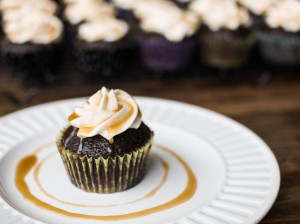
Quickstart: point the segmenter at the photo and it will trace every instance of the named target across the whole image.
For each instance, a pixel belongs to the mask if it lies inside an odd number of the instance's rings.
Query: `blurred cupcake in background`
[[[251,22],[250,16],[247,10],[237,5],[235,1],[231,0],[195,0],[190,6],[190,10],[196,12],[203,20],[203,25],[199,35],[200,47],[199,55],[202,63],[209,66],[221,69],[234,69],[239,68],[247,64],[249,58],[256,38],[250,28]]]
[[[145,67],[152,71],[163,72],[175,72],[180,71],[188,67],[191,63],[192,58],[196,43],[195,33],[196,33],[200,24],[199,19],[195,13],[178,8],[175,4],[169,1],[153,0],[149,1],[145,0],[143,1],[139,1],[134,10],[136,16],[139,20],[140,31],[137,35],[137,43],[139,47],[142,61]]]
[[[264,18],[265,23],[263,27],[259,30],[258,34],[259,40],[259,49],[262,56],[266,61],[271,63],[283,66],[298,66],[300,63],[300,0],[278,0],[272,7],[268,9]]]
[[[2,14],[3,30],[4,34],[1,40],[1,52],[9,67],[13,69],[13,73],[20,79],[23,81],[36,80],[41,81],[45,81],[50,73],[54,73],[56,53],[63,34],[63,25],[59,18],[54,15],[56,12],[56,4],[49,0],[26,0],[22,1],[12,0],[1,0],[0,5]]]
[[[263,22],[263,17],[268,9],[274,5],[277,0],[236,0],[239,4],[243,6],[249,10],[252,17],[253,25],[254,28],[258,28],[262,26]]]
[[[84,22],[78,26],[78,32],[73,41],[73,46],[76,58],[78,62],[78,66],[82,72],[84,72],[87,77],[101,78],[107,78],[111,79],[115,77],[119,74],[125,75],[126,71],[129,70],[125,67],[129,65],[128,60],[130,60],[131,40],[129,36],[129,27],[127,23],[112,16],[106,16],[100,17],[94,20]]]

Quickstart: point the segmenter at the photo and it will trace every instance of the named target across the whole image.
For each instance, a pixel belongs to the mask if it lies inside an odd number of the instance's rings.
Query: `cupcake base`
[[[281,66],[296,66],[300,64],[300,38],[299,33],[292,33],[281,30],[264,29],[259,31],[258,30],[259,46],[259,50],[261,55],[263,59],[269,63],[274,64]]]
[[[39,83],[47,82],[47,78],[50,74],[54,74],[58,66],[57,54],[56,54],[59,44],[40,45],[28,43],[22,44],[14,44],[10,42],[6,39],[1,40],[1,51],[3,58],[12,70],[15,78],[23,82],[35,82]],[[56,60],[52,59],[56,57]]]
[[[255,41],[255,37],[250,31],[246,30],[229,31],[229,30],[212,31],[208,30],[201,32],[199,37],[201,46],[200,47],[200,59],[203,64],[217,68],[222,69],[234,69],[242,67],[247,64],[253,48]]]
[[[158,72],[173,72],[180,71],[188,67],[191,63],[194,51],[196,44],[196,39],[193,37],[185,39],[179,42],[171,42],[164,38],[164,37],[157,34],[140,34],[137,38],[138,45],[140,50],[141,58],[144,66],[150,70]]]
[[[151,145],[151,143],[148,143],[143,147],[130,153],[114,158],[110,157],[106,158],[100,157],[96,158],[85,155],[79,155],[63,147],[58,143],[59,152],[63,161],[69,177],[72,183],[77,187],[87,192],[102,193],[110,193],[124,191],[138,184],[144,177],[146,169],[146,163]]]

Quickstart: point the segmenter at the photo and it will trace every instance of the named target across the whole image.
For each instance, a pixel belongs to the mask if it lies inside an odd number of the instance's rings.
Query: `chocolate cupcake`
[[[143,178],[145,174],[147,166],[147,160],[152,143],[153,136],[153,132],[142,122],[140,110],[131,96],[127,93],[121,90],[108,90],[104,87],[88,99],[83,107],[75,109],[74,113],[69,116],[70,126],[63,130],[59,135],[57,139],[57,146],[69,177],[72,183],[77,187],[87,192],[104,193],[112,193],[126,190],[138,184]]]
[[[61,22],[54,14],[56,11],[56,5],[51,1],[44,0],[42,1],[27,0],[23,2],[11,0],[13,1],[5,1],[1,2],[1,8],[3,24],[3,36],[1,40],[1,52],[4,59],[13,71],[17,78],[23,81],[37,81],[35,80],[44,81],[51,72],[53,74],[55,66],[54,60],[56,51],[57,50],[61,40],[63,32],[63,26]]]
[[[199,26],[199,18],[192,12],[186,11],[179,8],[173,3],[168,1],[162,1],[156,0],[150,1],[144,0],[146,1],[140,1],[135,7],[135,14],[139,21],[140,31],[137,35],[137,41],[141,56],[144,66],[150,70],[158,72],[178,72],[184,70],[191,64],[196,42],[195,34]]]
[[[78,32],[73,41],[73,47],[76,58],[78,62],[78,67],[87,77],[99,79],[111,79],[125,75],[129,68],[131,58],[127,56],[131,54],[132,44],[127,23],[112,16],[107,16],[105,17],[99,18],[93,21],[82,23],[78,28]]]
[[[238,6],[235,1],[227,0],[197,0],[190,5],[190,9],[199,14],[202,18],[204,25],[199,34],[200,49],[199,50],[200,61],[205,65],[221,69],[236,69],[246,65],[248,61],[255,42],[255,36],[249,27],[251,23],[250,17],[247,10]]]
[[[272,7],[268,9],[264,18],[265,25],[259,29],[258,33],[259,43],[259,48],[261,55],[265,61],[274,65],[285,66],[299,66],[300,62],[300,1],[296,0],[282,0],[275,3]]]

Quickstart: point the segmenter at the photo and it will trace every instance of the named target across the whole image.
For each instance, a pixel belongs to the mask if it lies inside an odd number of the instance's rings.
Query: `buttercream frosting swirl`
[[[114,14],[115,11],[113,6],[107,3],[105,3],[100,0],[84,0],[80,1],[74,1],[74,2],[67,5],[65,11],[65,15],[67,19],[71,24],[75,25],[81,23],[79,22],[87,21],[91,21],[102,17],[115,15]]]
[[[69,121],[72,126],[78,128],[77,136],[81,138],[92,137],[97,135],[101,135],[112,143],[115,136],[125,131],[130,128],[134,128],[136,129],[140,126],[141,122],[141,114],[138,106],[134,100],[129,94],[122,90],[118,89],[112,90],[114,89],[109,90],[104,87],[103,88],[90,97],[85,103],[82,107],[77,107],[73,113],[69,116]]]
[[[113,17],[103,17],[103,18],[96,20],[88,22],[86,22],[80,25],[78,30],[79,38],[88,42],[101,41],[109,42],[113,42],[119,40],[125,36],[128,32],[129,28],[126,22],[120,20]]]
[[[18,12],[16,13],[29,12],[36,11],[36,10],[44,12],[44,13],[53,14],[57,11],[57,4],[54,2],[50,0],[1,0],[0,3],[0,8],[3,13],[10,12]]]
[[[194,12],[188,11],[183,10],[179,8],[173,3],[168,1],[154,0],[143,0],[145,1],[140,1],[135,5],[134,12],[136,16],[140,19],[140,25],[143,30],[147,32],[152,32],[160,34],[170,41],[175,42],[182,41],[186,37],[192,36],[197,30],[200,24],[200,21],[198,17]]]
[[[250,16],[247,10],[243,8],[238,6],[234,0],[196,0],[190,4],[190,10],[195,12],[202,17],[203,23],[205,23],[211,30],[216,31],[222,28],[225,28],[231,30],[235,30],[241,26],[247,26],[251,24]]]
[[[270,27],[275,28],[281,28],[285,30],[285,31],[294,32],[299,32],[300,30],[300,1],[298,0],[281,0],[276,2],[277,3],[267,11],[266,16],[266,22]]]
[[[61,35],[63,28],[62,22],[56,17],[52,15],[47,14],[37,11],[35,11],[28,14],[24,18],[20,19],[14,19],[4,22],[4,31],[8,39],[13,43],[21,44],[27,42],[31,42],[37,44],[47,44],[53,42],[58,39]]]
[[[277,1],[275,0],[237,0],[240,4],[244,6],[252,12],[257,15],[262,15]]]

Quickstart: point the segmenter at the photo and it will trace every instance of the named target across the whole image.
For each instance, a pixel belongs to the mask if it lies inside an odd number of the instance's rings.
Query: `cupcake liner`
[[[96,42],[92,43],[84,43],[79,40],[74,40],[73,47],[73,53],[77,62],[76,65],[79,71],[81,71],[88,78],[96,78],[97,80],[101,79],[103,80],[107,79],[110,81],[115,78],[116,79],[120,78],[120,75],[124,76],[130,71],[131,61],[133,57],[131,57],[135,52],[135,47],[133,43],[126,40],[115,43]]]
[[[72,183],[77,187],[85,191],[97,193],[110,193],[124,191],[138,184],[143,178],[145,174],[147,161],[152,141],[148,142],[142,147],[130,153],[127,153],[121,156],[116,156],[115,158],[108,156],[107,158],[101,157],[92,157],[85,155],[80,155],[67,149],[61,145],[61,137],[59,137],[57,141],[57,145],[67,173]]]
[[[50,74],[55,74],[56,71],[59,65],[57,62],[61,60],[53,60],[59,57],[57,53],[59,48],[59,44],[41,45],[28,44],[20,45],[14,44],[4,41],[2,44],[2,54],[3,58],[6,63],[12,70],[12,72],[16,79],[26,83],[32,82],[36,83],[43,82],[47,82],[47,79]]]
[[[270,63],[279,65],[288,66],[299,65],[300,61],[300,38],[299,34],[295,34],[277,30],[279,31],[265,30],[267,31],[259,31],[258,33],[259,45],[259,49],[260,53],[264,60]]]
[[[200,34],[200,50],[199,54],[201,62],[206,65],[222,69],[233,69],[242,67],[248,63],[255,41],[255,37],[251,32],[245,35],[239,34],[234,31],[227,31],[223,32],[221,31],[217,32],[211,31],[207,31]]]
[[[157,35],[145,34],[137,37],[138,45],[140,49],[141,58],[144,65],[146,67],[150,70],[160,72],[173,72],[180,71],[186,68],[190,65],[196,44],[196,38],[191,38],[185,39],[180,42],[171,42],[167,40],[162,36]]]
[[[133,11],[128,9],[117,8],[116,13],[116,17],[123,20],[130,21],[134,19],[135,17]]]

